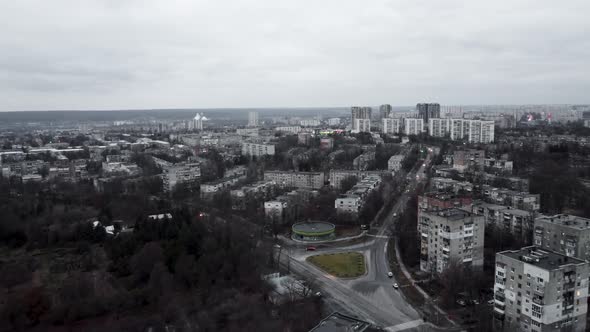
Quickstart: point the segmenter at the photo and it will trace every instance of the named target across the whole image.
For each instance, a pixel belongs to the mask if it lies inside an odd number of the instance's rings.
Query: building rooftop
[[[564,214],[560,214],[552,216],[542,216],[537,218],[536,221],[548,223],[558,224],[560,225],[567,226],[571,228],[579,230],[583,230],[590,229],[590,219],[577,216],[570,215]]]
[[[450,209],[445,209],[434,212],[428,212],[432,215],[434,215],[445,218],[452,221],[459,220],[461,220],[469,217],[473,214],[469,212],[468,211],[456,208],[448,208]]]
[[[585,261],[572,257],[570,257],[548,250],[533,246],[525,247],[518,250],[511,250],[500,252],[498,254],[533,265],[546,270],[552,270],[561,268],[561,267],[573,264],[575,265],[585,263]]]
[[[363,332],[368,331],[373,328],[370,323],[363,321],[357,319],[352,317],[341,314],[336,311],[329,316],[324,319],[315,327],[308,332]]]

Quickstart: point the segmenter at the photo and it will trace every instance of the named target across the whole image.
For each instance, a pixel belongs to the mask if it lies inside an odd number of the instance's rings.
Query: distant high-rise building
[[[424,123],[428,123],[429,119],[432,118],[440,118],[440,104],[436,103],[420,103],[416,105],[416,109],[418,112],[418,117],[423,119]]]
[[[390,115],[392,111],[392,106],[388,104],[383,104],[385,105],[381,105],[379,109],[380,111],[380,118],[382,119],[390,117]]]
[[[383,118],[382,121],[382,132],[385,134],[398,134],[400,133],[402,128],[403,120],[402,118]]]
[[[462,140],[464,139],[471,143],[490,143],[494,141],[494,121],[460,119],[446,118],[431,118],[428,124],[429,131],[429,135],[436,137],[443,137],[448,136],[453,140]]]
[[[197,113],[193,119],[191,121],[189,125],[189,129],[194,130],[203,130],[203,122],[208,120],[204,115],[203,113]]]
[[[370,121],[372,113],[371,107],[359,107],[355,106],[351,108],[351,115],[352,131],[357,132],[370,131]],[[361,119],[363,121],[357,121]]]
[[[257,127],[259,124],[259,116],[258,112],[254,111],[250,111],[248,115],[248,126],[251,127]]]
[[[421,118],[405,118],[404,121],[404,130],[405,134],[409,136],[412,135],[418,135],[424,132],[424,120]]]

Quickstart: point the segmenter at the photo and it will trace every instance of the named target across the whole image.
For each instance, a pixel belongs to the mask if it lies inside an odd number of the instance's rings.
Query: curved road
[[[311,281],[320,289],[326,300],[335,302],[340,306],[346,308],[348,312],[360,318],[379,326],[385,327],[387,331],[400,331],[415,328],[423,323],[417,311],[409,304],[404,299],[399,292],[391,286],[396,280],[387,276],[389,269],[389,262],[387,256],[387,248],[389,237],[388,231],[395,220],[394,214],[397,215],[404,207],[410,196],[408,192],[404,192],[391,210],[378,230],[377,235],[368,236],[368,240],[363,243],[344,246],[336,243],[332,245],[323,245],[314,252],[308,252],[302,247],[288,247],[287,253],[281,256],[281,263],[290,267],[291,271]],[[345,252],[354,251],[364,253],[367,265],[367,275],[354,279],[340,279],[324,272],[313,265],[306,262],[306,258],[316,254]],[[420,165],[416,171],[409,172],[412,179],[408,187],[410,193],[414,191],[417,182],[425,179],[424,165]],[[432,152],[426,157],[425,164],[430,163]]]

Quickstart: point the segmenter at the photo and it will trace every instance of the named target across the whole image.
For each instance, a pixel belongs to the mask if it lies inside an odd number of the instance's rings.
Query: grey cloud
[[[0,50],[0,110],[72,108],[236,107],[275,106],[322,106],[389,103],[408,106],[424,99],[449,104],[506,103],[587,103],[587,92],[590,80],[585,73],[590,72],[590,23],[585,17],[590,5],[587,0],[571,0],[567,6],[549,0],[449,1],[400,0],[353,1],[349,0],[295,1],[248,0],[244,1],[133,0],[125,1],[106,0],[67,1],[19,0],[0,3]]]

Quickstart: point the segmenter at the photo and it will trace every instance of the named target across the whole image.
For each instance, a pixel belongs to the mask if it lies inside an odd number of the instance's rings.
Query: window
[[[522,275],[519,274],[518,277],[519,280],[522,280]]]
[[[527,282],[527,287],[530,287],[531,285],[531,283],[529,282]]]

